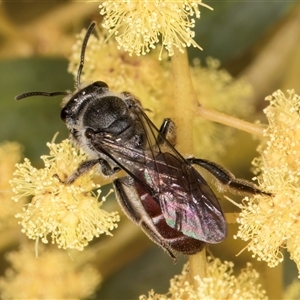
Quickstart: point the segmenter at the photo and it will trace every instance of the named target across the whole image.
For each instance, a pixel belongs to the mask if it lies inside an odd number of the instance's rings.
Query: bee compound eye
[[[105,82],[101,81],[97,81],[93,83],[93,87],[94,86],[101,88],[108,88],[108,86]]]
[[[65,122],[68,114],[68,110],[65,108],[64,107],[61,111],[61,116],[60,114],[61,120]]]

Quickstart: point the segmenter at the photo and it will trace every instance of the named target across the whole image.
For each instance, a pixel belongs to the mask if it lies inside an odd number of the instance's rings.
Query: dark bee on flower
[[[110,176],[121,170],[126,172],[127,176],[114,180],[113,184],[117,198],[126,215],[134,222],[139,225],[149,238],[163,248],[175,260],[177,252],[189,255],[194,254],[202,250],[206,243],[213,244],[221,242],[225,239],[227,231],[226,221],[217,197],[204,179],[194,167],[195,165],[204,169],[213,175],[219,183],[231,189],[244,193],[263,193],[253,183],[240,179],[236,179],[234,175],[222,167],[210,161],[193,157],[185,158],[175,149],[176,134],[175,124],[169,119],[165,119],[159,130],[148,117],[139,100],[129,93],[125,92],[118,94],[111,91],[105,82],[100,81],[84,86],[79,82],[84,64],[85,50],[90,36],[96,24],[92,23],[88,29],[83,42],[75,92],[30,92],[17,95],[17,100],[33,96],[51,96],[64,95],[63,107],[61,113],[61,118],[65,123],[70,132],[70,136],[74,143],[88,154],[90,159],[82,163],[66,180],[63,184],[69,184],[97,165],[103,175]]]

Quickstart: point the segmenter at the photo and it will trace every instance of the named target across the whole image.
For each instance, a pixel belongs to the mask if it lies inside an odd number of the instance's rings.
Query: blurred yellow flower
[[[29,243],[22,246],[20,250],[8,253],[7,258],[11,264],[11,268],[7,269],[4,277],[0,278],[1,299],[81,299],[89,297],[93,294],[95,289],[101,281],[101,277],[97,270],[90,265],[85,264],[82,267],[78,258],[76,261],[71,260],[66,252],[56,249],[51,249],[40,246],[40,254],[38,259],[34,256],[33,244]]]
[[[130,54],[144,55],[154,49],[161,39],[162,44],[168,52],[169,56],[174,55],[174,47],[179,49],[182,53],[186,47],[193,46],[202,49],[194,40],[194,36],[195,18],[200,18],[199,5],[212,9],[200,0],[196,1],[190,1],[177,0],[173,1],[159,0],[154,1],[142,0],[135,1],[125,0],[122,1],[104,1],[100,6],[100,14],[104,16],[103,27],[109,30],[110,35],[115,36],[120,48],[122,48]],[[161,59],[161,52],[158,58]]]
[[[13,225],[17,225],[15,217],[15,213],[20,210],[26,199],[24,199],[17,204],[19,205],[12,205],[11,198],[13,195],[9,181],[12,178],[14,170],[16,169],[15,164],[20,161],[22,149],[21,145],[15,142],[4,142],[0,144],[0,199],[1,204],[0,217],[0,229]]]
[[[225,261],[224,263],[217,259],[208,258],[207,271],[207,275],[205,278],[195,277],[196,287],[192,286],[186,279],[189,267],[187,263],[184,267],[181,275],[178,275],[171,279],[169,291],[166,295],[156,294],[153,290],[149,292],[148,296],[144,295],[140,296],[138,300],[169,300],[173,299],[176,300],[187,299],[191,300],[220,299],[267,299],[265,292],[257,282],[259,275],[252,267],[250,263],[248,263],[246,268],[242,270],[238,276],[233,276],[233,263]]]
[[[45,166],[43,169],[35,169],[27,158],[22,164],[17,164],[17,169],[11,182],[15,195],[12,199],[16,201],[25,196],[33,196],[31,202],[23,208],[23,212],[16,215],[20,220],[19,222],[23,227],[22,231],[31,239],[41,239],[43,243],[48,243],[48,235],[51,235],[51,239],[52,243],[56,243],[60,248],[71,248],[81,250],[94,238],[104,233],[108,235],[112,235],[110,231],[117,227],[119,217],[116,212],[106,212],[100,208],[105,197],[102,197],[102,201],[99,201],[100,190],[95,194],[94,190],[100,187],[93,183],[92,179],[96,171],[95,169],[81,176],[72,184],[66,185],[61,182],[56,176],[63,180],[77,169],[78,165],[87,159],[86,155],[80,150],[73,148],[69,140],[64,140],[60,144],[50,143],[47,144],[50,150],[50,156],[41,156]]]
[[[248,242],[247,248],[260,260],[266,261],[270,267],[273,267],[283,260],[282,248],[286,248],[290,252],[291,258],[296,262],[300,274],[300,223],[299,219],[300,211],[300,184],[299,180],[300,170],[300,119],[299,115],[300,103],[300,97],[291,90],[286,95],[280,91],[275,92],[270,96],[265,99],[271,102],[264,111],[269,121],[269,126],[264,132],[264,140],[259,149],[260,157],[254,160],[254,165],[258,174],[257,178],[260,184],[261,189],[272,193],[274,196],[270,197],[259,195],[249,198],[245,198],[241,207],[242,211],[237,221],[240,223],[239,230],[236,236]]]

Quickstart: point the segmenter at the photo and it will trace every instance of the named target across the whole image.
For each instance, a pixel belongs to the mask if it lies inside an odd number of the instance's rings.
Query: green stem
[[[178,145],[177,147],[180,152],[184,154],[189,153],[193,153],[193,119],[194,113],[197,107],[197,98],[192,84],[189,65],[188,60],[187,52],[181,53],[177,49],[171,59],[172,64],[173,84],[173,96],[174,116],[176,127],[176,133]]]
[[[173,93],[174,97],[173,99],[175,116],[176,132],[178,149],[182,154],[193,153],[193,118],[198,105],[197,101],[197,97],[192,84],[190,69],[190,65],[189,67],[187,52],[181,53],[177,49],[171,59],[172,63],[173,85]],[[189,256],[189,272],[187,275],[187,281],[196,288],[195,276],[205,277],[206,273],[206,259],[205,250],[201,251],[202,252]]]
[[[260,126],[231,116],[212,110],[202,107],[204,106],[199,105],[197,111],[198,114],[202,117],[209,120],[241,130],[247,132],[256,136],[262,137],[263,135],[264,127],[266,126]]]
[[[208,120],[223,124],[249,133],[261,137],[263,136],[263,131],[265,126],[262,126],[245,121],[204,107],[199,105],[197,97],[193,87],[190,72],[190,66],[189,66],[187,53],[182,53],[177,50],[172,57],[171,61],[172,63],[173,85],[173,92],[174,98],[173,98],[175,117],[175,122],[177,126],[177,138],[179,151],[184,154],[193,152],[193,118],[196,112],[202,117]]]
[[[196,290],[197,286],[197,282],[195,280],[195,276],[199,276],[201,278],[205,278],[206,276],[207,261],[206,256],[206,252],[205,247],[202,251],[194,255],[190,255],[189,258],[189,271],[186,279]]]

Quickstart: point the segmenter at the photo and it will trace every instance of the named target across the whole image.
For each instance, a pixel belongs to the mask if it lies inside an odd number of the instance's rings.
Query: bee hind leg
[[[208,160],[196,158],[187,158],[187,161],[193,165],[197,165],[203,168],[213,175],[219,184],[224,188],[228,188],[231,192],[240,193],[257,194],[261,194],[271,196],[271,193],[265,192],[260,189],[253,183],[249,181],[242,179],[237,178],[229,171],[223,167],[215,163]]]
[[[170,247],[166,241],[157,230],[154,225],[150,216],[146,212],[134,188],[130,184],[131,180],[127,177],[125,177],[114,180],[113,184],[116,196],[119,203],[124,212],[130,220],[132,220],[135,224],[139,225],[144,232],[149,238],[151,240],[165,250],[172,259],[176,262],[177,258]]]

